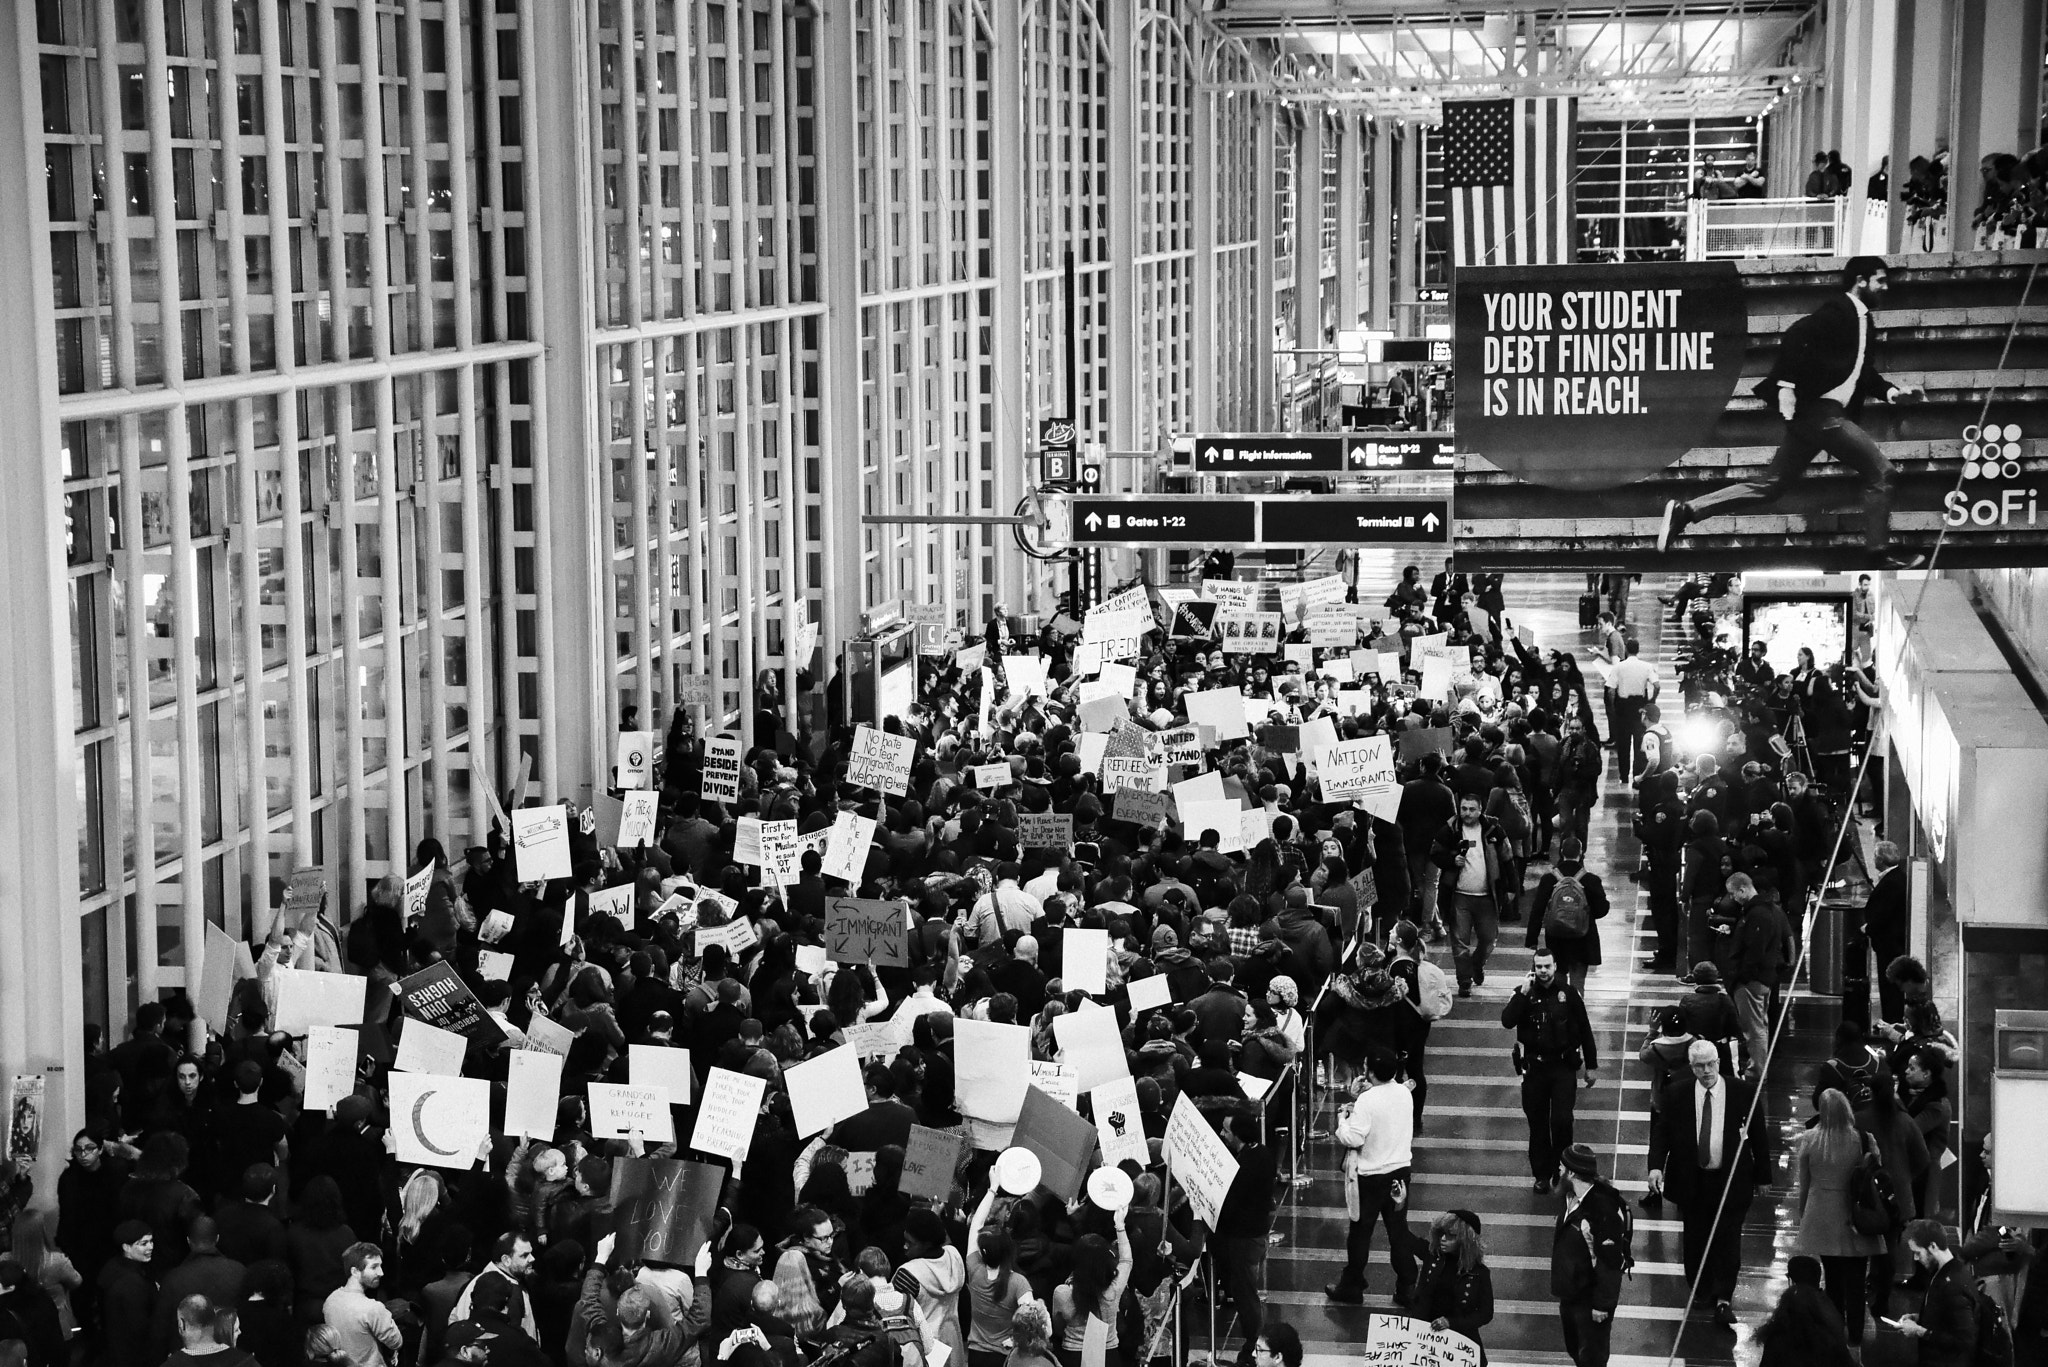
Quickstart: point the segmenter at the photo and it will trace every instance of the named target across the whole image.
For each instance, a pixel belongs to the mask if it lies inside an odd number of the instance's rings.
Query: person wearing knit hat
[[[1550,1289],[1558,1304],[1565,1348],[1578,1367],[1607,1367],[1614,1309],[1620,1297],[1624,1275],[1632,1263],[1631,1228],[1626,1201],[1611,1184],[1599,1178],[1597,1157],[1588,1145],[1574,1143],[1559,1158],[1568,1195],[1553,1234]]]

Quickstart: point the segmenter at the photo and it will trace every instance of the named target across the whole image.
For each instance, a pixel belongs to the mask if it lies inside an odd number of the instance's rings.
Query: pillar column
[[[1391,268],[1393,245],[1394,190],[1396,181],[1393,127],[1391,119],[1374,118],[1371,133],[1371,208],[1369,224],[1369,295],[1370,327],[1385,331],[1393,327]]]
[[[1137,448],[1137,404],[1154,402],[1152,387],[1138,385],[1136,343],[1139,323],[1136,302],[1136,177],[1135,5],[1109,5],[1102,10],[1106,42],[1108,161],[1109,185],[1107,197],[1109,317],[1116,322],[1108,329],[1109,388],[1106,398],[1108,449],[1127,452]],[[1104,584],[1127,577],[1140,564],[1139,552],[1120,548],[1105,553]]]
[[[1296,156],[1295,194],[1294,325],[1296,348],[1314,348],[1323,345],[1321,284],[1322,166],[1325,131],[1321,108],[1312,106],[1304,110]],[[1297,356],[1298,368],[1313,368],[1317,357]]]
[[[78,760],[69,725],[73,687],[64,559],[61,455],[52,281],[34,6],[12,6],[0,20],[0,90],[11,92],[0,100],[0,234],[17,245],[0,257],[0,310],[31,333],[0,352],[0,489],[0,628],[8,647],[0,653],[0,795],[0,1079],[41,1075],[46,1085],[40,1152],[33,1172],[38,1205],[54,1208],[57,1180],[84,1114],[83,997],[78,899],[77,811]]]
[[[592,205],[588,73],[587,29],[578,7],[544,3],[528,7],[525,20],[534,26],[534,106],[554,112],[536,122],[539,145],[533,157],[535,202],[528,206],[530,250],[544,263],[538,333],[549,342],[550,364],[534,367],[546,394],[534,415],[544,426],[540,448],[553,463],[545,507],[537,512],[548,519],[553,571],[539,591],[552,603],[556,714],[545,722],[555,731],[557,766],[545,798],[570,798],[584,805],[612,760],[606,744],[614,688],[606,670],[614,649],[603,605],[603,578],[611,542],[601,436],[596,409]],[[659,724],[643,713],[643,726]]]
[[[1256,358],[1254,402],[1257,430],[1272,430],[1276,421],[1276,385],[1274,348],[1276,259],[1273,246],[1276,220],[1275,162],[1274,149],[1278,107],[1268,99],[1261,102],[1256,121],[1253,182],[1255,239],[1254,249],[1253,297]]]
[[[1216,235],[1217,213],[1216,207],[1218,94],[1197,84],[1193,98],[1194,140],[1192,165],[1193,299],[1192,372],[1193,377],[1192,416],[1197,431],[1217,431],[1216,394],[1217,385],[1216,338],[1218,328]]]
[[[1337,201],[1337,325],[1341,331],[1356,328],[1361,317],[1361,273],[1363,268],[1360,223],[1363,189],[1364,145],[1365,131],[1359,116],[1348,110],[1343,114],[1339,138]]]
[[[1954,49],[1950,106],[1951,145],[1949,203],[1952,247],[1971,246],[1969,222],[1979,199],[1978,163],[1982,157],[2002,153],[2023,155],[2037,144],[2040,107],[2039,83],[2043,35],[2044,0],[1953,0]]]
[[[1422,274],[1421,127],[1413,124],[1403,126],[1397,152],[1399,175],[1394,297],[1397,303],[1407,305],[1415,303]],[[1397,308],[1396,317],[1402,316]]]
[[[1889,130],[1892,173],[1891,200],[1893,208],[1884,249],[1893,253],[1915,250],[1918,238],[1909,238],[1902,193],[1914,156],[1931,158],[1947,144],[1954,34],[1951,0],[1896,0],[1892,42],[1894,80],[1892,85]]]
[[[1024,324],[1025,312],[1023,209],[1025,182],[1022,6],[1019,0],[987,0],[991,32],[991,192],[995,286],[991,351],[997,399],[993,439],[997,512],[1009,513],[1022,497],[1027,478],[1024,466],[1030,411],[1025,386]],[[1016,612],[1024,601],[1028,568],[1014,541],[998,536],[996,542],[996,595]],[[848,169],[847,224],[852,223],[852,169]],[[855,265],[853,241],[846,245],[849,271]],[[826,6],[825,11],[845,13],[851,6]],[[858,409],[858,386],[850,397]]]

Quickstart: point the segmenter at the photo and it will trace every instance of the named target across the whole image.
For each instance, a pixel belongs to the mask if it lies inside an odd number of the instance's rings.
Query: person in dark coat
[[[1583,843],[1571,836],[1560,841],[1556,866],[1542,876],[1531,899],[1526,942],[1534,950],[1540,941],[1548,944],[1559,968],[1576,991],[1583,992],[1588,970],[1603,963],[1598,924],[1607,914],[1611,905],[1600,877],[1583,866]],[[1544,924],[1551,897],[1562,877],[1576,877],[1586,895],[1589,922],[1586,934],[1573,936],[1545,932]]]
[[[154,1322],[155,1345],[163,1357],[176,1352],[179,1340],[177,1310],[179,1303],[190,1295],[203,1295],[211,1305],[226,1307],[239,1303],[245,1289],[246,1269],[242,1263],[219,1252],[217,1226],[212,1218],[201,1214],[191,1221],[188,1234],[189,1253],[183,1261],[165,1273],[159,1284]]]
[[[114,1230],[119,1221],[120,1191],[127,1178],[127,1163],[110,1156],[94,1133],[82,1129],[73,1138],[70,1162],[59,1176],[56,1244],[82,1273],[92,1278],[118,1250],[114,1242]],[[89,1320],[98,1288],[93,1282],[74,1291],[74,1309],[81,1323]]]
[[[1918,1367],[1971,1367],[1977,1348],[1976,1292],[1967,1265],[1956,1254],[1947,1227],[1937,1221],[1923,1218],[1909,1222],[1904,1231],[1904,1242],[1915,1264],[1929,1277],[1920,1311],[1899,1316],[1899,1331],[1916,1342]]]
[[[237,1313],[235,1346],[254,1356],[261,1367],[299,1367],[304,1334],[293,1312],[291,1274],[282,1261],[264,1260],[249,1266],[244,1282],[244,1296]]]
[[[97,1278],[102,1330],[102,1361],[106,1367],[155,1367],[162,1357],[154,1352],[153,1327],[157,1285],[149,1270],[154,1253],[155,1236],[149,1224],[141,1219],[125,1219],[112,1233],[116,1251],[100,1270]]]
[[[1796,1254],[1787,1264],[1789,1284],[1766,1322],[1758,1327],[1753,1340],[1763,1346],[1759,1367],[1854,1367],[1859,1360],[1851,1354],[1840,1314],[1821,1289],[1822,1267],[1814,1257]]]
[[[1884,1021],[1896,1024],[1904,1019],[1904,997],[1899,985],[1883,974],[1883,969],[1895,959],[1905,954],[1909,915],[1909,870],[1896,843],[1884,840],[1876,846],[1875,861],[1879,876],[1862,910],[1862,928],[1877,970],[1880,1015]]]
[[[1735,1323],[1731,1304],[1739,1267],[1741,1230],[1757,1184],[1769,1184],[1771,1173],[1762,1108],[1753,1105],[1755,1087],[1736,1079],[1722,1077],[1720,1053],[1707,1040],[1697,1040],[1687,1049],[1690,1074],[1668,1084],[1659,1108],[1663,1124],[1652,1128],[1648,1161],[1650,1190],[1675,1202],[1683,1212],[1683,1255],[1687,1278],[1699,1287],[1699,1302],[1713,1304],[1715,1322],[1730,1329]]]
[[[1488,1361],[1480,1330],[1494,1317],[1494,1296],[1490,1271],[1484,1260],[1480,1218],[1470,1210],[1451,1209],[1436,1217],[1429,1231],[1421,1268],[1406,1308],[1413,1317],[1431,1322],[1431,1328],[1459,1332],[1479,1346],[1481,1367]]]
[[[1657,542],[1659,553],[1668,552],[1694,523],[1747,510],[1772,507],[1802,481],[1814,458],[1825,451],[1863,481],[1866,549],[1899,569],[1925,563],[1925,556],[1890,557],[1890,509],[1894,473],[1891,464],[1856,421],[1866,400],[1894,401],[1924,394],[1919,386],[1895,384],[1877,371],[1873,310],[1882,306],[1888,289],[1887,269],[1881,257],[1857,256],[1846,261],[1839,277],[1842,291],[1787,329],[1770,372],[1756,388],[1757,395],[1774,404],[1787,423],[1786,434],[1763,479],[1735,483],[1691,500],[1668,500]]]

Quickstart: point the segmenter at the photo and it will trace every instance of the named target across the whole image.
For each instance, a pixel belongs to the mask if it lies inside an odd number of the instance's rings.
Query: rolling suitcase
[[[1600,596],[1596,593],[1584,593],[1579,597],[1578,606],[1579,629],[1584,630],[1593,629],[1597,624],[1600,607]]]

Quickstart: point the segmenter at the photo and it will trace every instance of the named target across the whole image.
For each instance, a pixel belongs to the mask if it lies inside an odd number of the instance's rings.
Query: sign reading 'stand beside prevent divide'
[[[2048,404],[2001,351],[2021,304],[2026,262],[1961,255],[1887,258],[1880,283],[1866,258],[1460,268],[1455,279],[1455,557],[1468,568],[1759,569],[1784,564],[1846,571],[1922,565],[1943,532],[1942,563],[1957,566],[2048,564]]]

